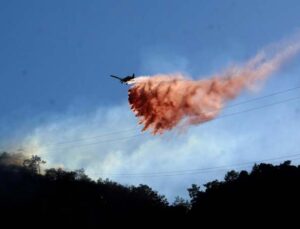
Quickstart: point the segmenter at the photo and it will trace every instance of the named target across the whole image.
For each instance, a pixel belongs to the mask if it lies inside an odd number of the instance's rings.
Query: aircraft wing
[[[122,78],[118,77],[119,76],[109,75],[112,77],[118,79],[122,81]]]

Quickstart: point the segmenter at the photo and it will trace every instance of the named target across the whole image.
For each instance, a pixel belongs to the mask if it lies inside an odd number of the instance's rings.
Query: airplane
[[[127,82],[135,78],[135,74],[133,72],[132,76],[127,76],[123,78],[113,75],[110,75],[110,76],[119,80],[120,80],[121,83],[123,84],[123,83],[127,84]]]

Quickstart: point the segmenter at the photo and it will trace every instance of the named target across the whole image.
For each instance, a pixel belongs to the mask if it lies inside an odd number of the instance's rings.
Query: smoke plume
[[[260,82],[264,82],[268,77],[282,66],[289,59],[300,51],[300,42],[288,42],[288,43],[277,45],[276,50],[273,45],[268,53],[266,50],[260,52],[252,59],[242,66],[235,66],[229,68],[221,74],[212,76],[205,79],[197,80],[193,80],[182,74],[160,74],[149,77],[145,76],[137,78],[130,82],[132,85],[129,91],[129,102],[132,110],[139,119],[139,124],[144,125],[143,130],[151,130],[153,134],[160,134],[172,129],[177,126],[187,126],[200,124],[211,120],[217,117],[228,101],[234,99],[245,89],[253,89]]]

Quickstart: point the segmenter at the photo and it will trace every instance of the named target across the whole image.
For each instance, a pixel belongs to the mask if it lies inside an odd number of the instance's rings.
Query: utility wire
[[[230,105],[224,108],[225,109],[226,109],[238,106],[256,101],[270,97],[282,94],[295,90],[300,89],[300,86],[296,86],[298,87],[289,88],[285,90],[278,91],[273,93],[262,96],[252,99],[247,100],[237,103]],[[66,144],[75,142],[88,140],[93,139],[101,138],[107,136],[122,133],[129,132],[140,129],[138,128],[131,128],[129,129],[122,130],[111,132],[110,132],[103,134],[85,138],[82,138],[70,140],[54,143],[52,144]]]
[[[210,119],[204,120],[202,121],[205,122],[211,122],[216,120],[225,118],[241,114],[246,113],[253,111],[262,109],[280,104],[281,104],[292,101],[299,100],[300,98],[300,96],[296,97],[295,97],[280,101],[269,104],[267,104],[262,106],[249,109],[237,112],[227,114],[216,118],[211,120]],[[78,147],[94,145],[103,143],[114,142],[122,140],[124,140],[141,136],[145,135],[142,133],[131,136],[127,136],[127,137],[111,139],[98,141],[90,143],[83,144],[73,145],[69,147],[69,146],[63,149],[77,148]]]
[[[125,133],[134,131],[140,129],[136,127],[134,128],[126,129],[122,130],[109,132],[99,135],[91,136],[92,137],[81,138],[63,141],[50,144],[48,144],[49,146],[52,145],[59,145],[72,143],[82,141],[90,140],[104,137],[121,133]],[[258,97],[253,99],[247,100],[237,103],[230,105],[224,108],[225,109],[234,107],[249,103],[263,99],[281,94],[282,94],[295,90],[300,89],[300,86],[296,86],[298,87],[289,88],[285,90],[278,91],[273,93]]]
[[[256,107],[249,109],[237,112],[226,114],[222,116],[215,118],[218,119],[224,118],[240,114],[262,109],[273,106],[289,102],[293,101],[298,100],[300,99],[300,96],[296,97],[294,97],[284,100],[268,104],[258,107]]]
[[[262,109],[279,104],[280,104],[300,99],[300,97],[295,97],[276,102],[262,106],[249,109],[237,112],[226,114],[222,116],[220,116],[212,120],[204,120],[204,122],[207,121],[212,121],[236,115],[243,113],[251,112],[252,111]],[[55,143],[50,143],[44,146],[49,146],[60,145],[79,142],[98,138],[116,134],[121,133],[131,132],[132,130],[136,130],[140,128],[131,128],[129,129],[110,132],[104,134],[91,137],[84,138],[80,138],[75,140],[64,141]],[[262,99],[289,92],[293,90],[300,89],[300,86],[292,88],[291,88],[284,90],[275,92],[267,95],[252,99],[229,106],[227,107],[232,107],[248,103]],[[92,145],[109,142],[113,142],[123,140],[140,136],[144,135],[142,134],[138,134],[136,135],[119,138],[110,139],[84,144],[83,145],[83,146],[88,145]]]
[[[138,137],[143,135],[145,134],[141,133],[139,134],[118,138],[113,139],[103,140],[95,142],[83,144],[72,146],[70,147],[72,148],[77,147],[75,148],[80,147],[95,145],[99,144],[104,143],[116,142],[130,139]],[[60,149],[68,149],[70,148],[68,145],[67,147],[57,148]]]
[[[235,103],[224,108],[225,109],[230,108],[241,105],[253,102],[259,100],[274,96],[282,94],[287,93],[294,90],[300,89],[300,86],[295,87],[291,88],[290,88],[283,90],[272,93],[262,96],[247,100],[236,103]]]
[[[234,167],[234,168],[238,167],[253,166],[253,164],[268,162],[276,161],[284,159],[300,159],[300,153],[296,153],[298,154],[293,154],[277,157],[272,158],[268,158],[260,160],[246,162],[229,165],[210,167],[194,169],[184,170],[166,171],[147,173],[121,173],[117,174],[111,173],[91,173],[95,175],[110,176],[133,177],[147,177],[166,176],[170,176],[187,175],[205,173],[214,172],[222,170],[227,170]]]
[[[81,138],[70,140],[59,142],[58,142],[51,144],[47,144],[46,146],[56,145],[60,145],[72,143],[77,142],[89,140],[101,138],[108,136],[115,135],[115,134],[131,132],[134,130],[138,130],[139,128],[135,127],[137,128],[134,128],[126,129],[118,131],[110,132],[103,134],[90,137],[82,138]]]
[[[136,128],[131,128],[122,130],[109,132],[98,135],[93,136],[84,138],[72,139],[64,141],[53,143],[47,145],[56,145],[67,144],[76,142],[83,141],[100,138],[104,137],[121,133],[125,133],[134,131],[139,129],[141,128],[134,127]],[[224,110],[230,108],[253,102],[256,101],[270,97],[282,94],[295,90],[300,89],[300,85],[296,87],[290,88],[272,93],[262,96],[252,99],[247,100],[237,103],[224,107]]]

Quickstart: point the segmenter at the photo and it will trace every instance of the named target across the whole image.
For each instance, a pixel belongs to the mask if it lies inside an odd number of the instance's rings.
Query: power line
[[[83,138],[74,139],[50,144],[47,144],[48,146],[53,145],[60,145],[72,143],[82,141],[90,140],[104,137],[116,134],[122,133],[133,132],[131,131],[136,130],[140,129],[136,127],[134,128],[126,129],[122,130],[109,132],[99,135]],[[249,103],[263,99],[281,94],[282,94],[295,90],[300,89],[300,85],[296,87],[290,88],[262,96],[252,99],[247,100],[242,102],[230,105],[224,108],[225,109],[226,109]]]
[[[279,104],[289,102],[294,100],[298,100],[300,97],[294,97],[285,100],[276,102],[259,107],[257,107],[249,109],[242,111],[226,114],[222,116],[216,118],[212,120],[210,120],[211,121],[218,119],[224,118],[242,113],[244,113],[248,112],[265,108]],[[59,145],[71,143],[94,139],[101,137],[112,135],[115,133],[126,132],[128,132],[135,129],[135,130],[139,128],[131,128],[133,129],[129,129],[122,131],[117,131],[105,134],[92,137],[88,138],[82,138],[80,139],[67,141],[50,144],[45,145],[47,146],[56,145]],[[270,97],[271,95],[270,93],[270,95],[263,96],[262,98]],[[276,94],[283,93],[283,91],[280,92],[271,94],[274,95],[273,96]],[[105,140],[103,141],[99,141],[102,142],[108,142],[111,140]],[[85,145],[92,145],[95,143],[89,143]],[[292,90],[290,88],[289,90],[285,90],[285,92]],[[209,121],[209,120],[203,120],[205,121]],[[243,102],[246,103],[247,101]],[[242,104],[241,102],[240,105]],[[235,104],[238,105],[240,104]],[[125,138],[120,138],[123,139]]]
[[[72,146],[72,148],[74,147],[78,148],[76,147],[81,147],[94,145],[103,143],[116,142],[124,140],[126,140],[138,137],[143,135],[145,134],[141,133],[139,134],[138,134],[130,136],[119,138],[105,140],[89,143],[83,144]],[[69,147],[64,147],[62,148],[58,148],[61,149],[69,149]]]
[[[97,175],[110,176],[131,177],[149,177],[166,176],[170,176],[187,175],[205,173],[214,172],[222,170],[227,170],[233,167],[235,168],[238,167],[253,166],[253,164],[260,163],[276,161],[284,159],[300,159],[300,153],[296,153],[298,154],[292,154],[278,157],[270,158],[259,160],[240,163],[229,165],[202,168],[185,170],[165,171],[160,172],[144,173],[124,173],[116,174],[110,173],[112,174],[106,173],[93,173],[91,174]]]
[[[228,117],[240,114],[262,109],[273,106],[280,104],[281,104],[292,101],[299,100],[300,98],[300,96],[296,97],[294,97],[284,100],[268,104],[267,104],[263,106],[253,108],[237,112],[226,114],[215,119],[219,119]]]
[[[103,134],[91,137],[75,139],[71,140],[54,143],[50,143],[44,146],[60,145],[74,143],[82,141],[90,140],[112,135],[120,133],[124,133],[139,129],[140,128],[132,128],[128,129],[110,132]],[[212,121],[236,115],[243,113],[251,112],[252,111],[262,109],[279,104],[280,104],[299,99],[300,97],[295,97],[284,100],[276,102],[262,106],[249,109],[242,111],[226,114],[222,116],[220,116],[212,120],[204,120],[204,122],[207,121]],[[262,99],[280,94],[286,93],[300,88],[300,86],[292,88],[290,88],[285,90],[279,91],[266,95],[256,98],[248,100],[229,106],[230,107],[236,106],[248,103]],[[121,138],[117,138],[104,140],[85,144],[83,144],[83,146],[88,145],[92,145],[109,142],[113,142],[123,140],[143,135],[144,134],[136,134],[138,135],[129,136]],[[80,146],[82,145],[77,145]]]
[[[291,88],[290,88],[283,90],[272,93],[266,95],[251,99],[239,102],[240,103],[235,103],[224,108],[227,109],[225,108],[230,108],[241,105],[253,102],[259,100],[274,96],[282,94],[295,90],[300,89],[300,86],[295,87]]]
[[[51,144],[47,144],[50,145],[56,145],[67,144],[76,142],[83,141],[100,138],[116,134],[123,133],[131,132],[132,131],[140,129],[136,127],[134,128],[126,129],[122,130],[109,132],[99,135],[91,136],[92,137],[81,138],[63,141]],[[230,105],[224,108],[225,109],[226,109],[249,103],[263,99],[281,94],[282,94],[295,90],[300,89],[300,85],[296,87],[290,88],[262,96],[252,99],[247,100],[237,103]]]
[[[116,134],[130,132],[133,130],[138,130],[139,128],[135,127],[137,128],[132,128],[124,130],[117,131],[105,133],[105,134],[98,135],[90,137],[82,138],[75,139],[71,140],[64,141],[51,144],[47,144],[46,146],[55,145],[59,145],[72,143],[76,142],[89,140],[94,139],[100,138]]]
[[[299,100],[300,98],[300,96],[296,97],[295,97],[280,101],[269,104],[267,104],[263,106],[253,108],[242,111],[231,113],[221,116],[211,120],[210,119],[204,120],[202,121],[205,122],[211,122],[216,120],[233,116],[241,114],[246,113],[253,111],[262,109],[280,104],[281,104],[292,101]],[[56,147],[56,149],[70,149],[80,147],[82,147],[94,145],[105,143],[123,141],[121,140],[126,140],[141,136],[145,135],[142,133],[131,136],[129,136],[121,138],[110,139],[83,144],[74,145],[62,148]],[[51,144],[54,145],[56,144]]]
[[[288,88],[289,89],[279,91],[269,94],[259,97],[252,99],[251,99],[234,104],[228,106],[223,109],[225,109],[234,107],[245,104],[249,103],[263,99],[281,94],[282,94],[295,90],[300,89],[300,86],[296,86],[298,87]],[[59,144],[72,143],[74,142],[88,140],[111,135],[124,132],[131,132],[132,130],[136,130],[140,128],[131,128],[129,129],[123,130],[111,132],[104,134],[91,137],[87,138],[83,138],[75,140],[66,141],[55,143],[53,144]]]

